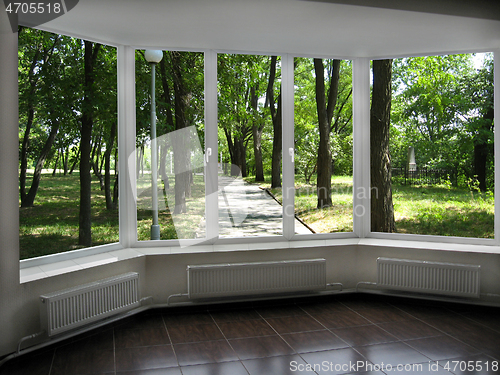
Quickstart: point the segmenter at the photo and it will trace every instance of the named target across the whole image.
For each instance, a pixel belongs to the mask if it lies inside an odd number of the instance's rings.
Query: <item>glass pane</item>
[[[146,61],[144,51],[136,51],[137,148],[136,152],[138,236],[138,240],[161,239],[192,239],[205,237],[204,217],[205,213],[204,148],[204,53],[168,51],[160,51],[161,61],[154,66],[155,74],[155,102],[153,107],[151,91],[152,65]],[[156,112],[156,128],[152,128],[151,113],[152,107]]]
[[[494,238],[494,162],[493,139],[493,54],[465,54],[453,55],[414,57],[392,60],[392,106],[390,114],[389,144],[392,178],[392,201],[394,213],[395,231],[399,233],[485,238]],[[385,231],[383,226],[377,226],[384,218],[372,217],[372,230]],[[378,95],[374,89],[373,96]]]
[[[353,232],[353,138],[352,115],[352,61],[296,58],[295,65],[295,214],[297,219],[295,223],[295,233],[302,234],[342,232]]]
[[[219,237],[269,236],[282,234],[281,177],[281,164],[282,142],[281,131],[281,102],[280,93],[281,77],[280,58],[275,56],[218,54],[218,96],[219,184]]]
[[[20,158],[19,169],[20,191],[20,258],[24,259],[119,241],[118,215],[117,148],[117,99],[116,48],[24,27],[19,33],[19,114]],[[84,62],[86,55],[95,57],[86,68]]]

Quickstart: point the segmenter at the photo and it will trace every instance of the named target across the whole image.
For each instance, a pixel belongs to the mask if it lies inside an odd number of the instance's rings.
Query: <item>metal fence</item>
[[[456,171],[449,169],[418,168],[414,170],[410,170],[406,167],[393,167],[391,170],[393,183],[399,183],[405,185],[435,185],[444,183],[448,181],[452,183],[455,187],[457,183],[457,176]]]

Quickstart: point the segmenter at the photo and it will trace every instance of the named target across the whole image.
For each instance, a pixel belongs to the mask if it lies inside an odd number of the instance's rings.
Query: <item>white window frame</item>
[[[207,239],[196,240],[137,241],[137,210],[134,198],[136,190],[135,179],[135,163],[132,169],[128,162],[128,156],[135,152],[135,131],[136,127],[135,100],[135,52],[138,47],[117,45],[118,102],[118,124],[119,180],[119,243],[110,244],[29,259],[20,261],[21,269],[102,253],[125,249],[155,248],[160,253],[181,253],[281,248],[322,246],[335,244],[366,243],[384,245],[391,243],[412,247],[412,243],[427,242],[435,244],[431,248],[452,250],[453,245],[472,245],[471,251],[500,253],[500,236],[500,204],[495,204],[494,239],[489,239],[394,233],[376,233],[370,231],[370,201],[366,193],[370,191],[370,157],[369,124],[370,102],[370,64],[372,57],[345,58],[353,61],[353,232],[303,235],[294,235],[294,195],[283,197],[283,234],[279,236],[262,236],[235,238],[218,238],[218,209],[217,194],[208,194],[217,190],[217,161],[214,157],[207,165],[206,191]],[[293,54],[275,53],[282,58],[283,138],[282,151],[283,168],[282,189],[294,186],[294,166],[287,150],[293,146],[294,112],[294,95]],[[220,51],[207,49],[195,51],[204,53],[205,79],[205,148],[211,148],[213,154],[218,155],[217,124],[217,53],[240,53],[272,56],[270,52],[258,52]],[[500,113],[500,49],[494,50],[444,52],[440,54],[494,52],[494,109],[496,114]],[[494,132],[495,197],[500,197],[500,172],[497,167],[500,163],[500,132]],[[155,46],[151,49],[162,49]]]

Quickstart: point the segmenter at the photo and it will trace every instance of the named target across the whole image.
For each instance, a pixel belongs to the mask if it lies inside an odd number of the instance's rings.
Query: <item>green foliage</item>
[[[412,145],[415,149],[417,167],[439,168],[458,171],[458,183],[462,184],[474,175],[474,144],[492,144],[493,140],[492,122],[486,119],[485,115],[492,106],[493,94],[493,61],[491,55],[486,55],[483,65],[480,69],[474,69],[473,54],[462,55],[431,56],[396,59],[393,64],[393,96],[391,118],[391,158],[393,167],[403,167],[407,161],[407,150]],[[488,175],[493,176],[492,153],[488,158]],[[489,187],[491,188],[492,177],[488,177]]]
[[[315,93],[315,81],[313,60],[306,58],[296,58],[295,77],[295,116],[294,120],[295,144],[295,164],[296,172],[305,178],[306,182],[310,183],[313,175],[316,171],[316,164],[318,155],[319,139],[318,122]],[[352,67],[351,62],[345,60],[341,62],[337,104],[334,110],[330,136],[330,142],[332,150],[333,168],[333,175],[348,175],[352,174],[352,88]],[[331,60],[327,60],[325,69],[331,68]]]

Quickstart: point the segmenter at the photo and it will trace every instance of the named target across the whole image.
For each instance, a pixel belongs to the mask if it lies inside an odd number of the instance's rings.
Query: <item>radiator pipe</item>
[[[142,306],[142,302],[145,301],[149,300],[153,301],[153,296],[147,296],[149,297],[145,297],[141,298],[139,302],[141,303],[141,307]]]
[[[175,294],[171,295],[167,298],[167,302],[166,304],[168,307],[170,303],[170,299],[176,297],[180,297],[189,296],[189,294],[187,293],[178,293],[180,294]]]
[[[326,284],[327,287],[336,286],[340,286],[340,290],[338,291],[342,291],[343,289],[343,284],[341,283],[330,283]]]
[[[359,285],[372,285],[377,286],[377,283],[373,282],[358,282],[356,286],[356,292],[358,292],[358,289]]]
[[[19,355],[21,351],[21,346],[24,341],[36,338],[37,337],[41,336],[41,335],[46,333],[46,331],[44,329],[43,331],[30,335],[24,337],[19,341],[17,351],[17,355]]]

